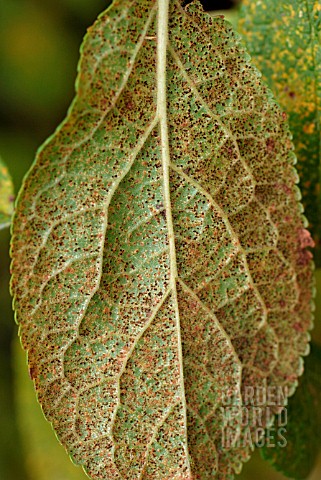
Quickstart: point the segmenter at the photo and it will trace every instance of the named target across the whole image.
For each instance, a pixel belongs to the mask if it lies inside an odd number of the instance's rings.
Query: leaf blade
[[[28,350],[29,364],[43,410],[76,462],[81,463],[92,478],[212,478],[230,479],[249,455],[251,444],[229,452],[222,447],[221,430],[225,424],[219,409],[224,405],[224,395],[235,395],[241,404],[245,385],[287,384],[293,390],[296,377],[301,371],[300,356],[306,352],[310,322],[310,254],[304,250],[310,239],[304,230],[294,184],[296,180],[290,136],[282,115],[249,63],[248,58],[228,24],[219,18],[210,19],[195,2],[184,11],[177,1],[170,4],[167,50],[158,39],[164,17],[156,24],[157,1],[115,4],[97,20],[84,45],[77,86],[77,97],[64,124],[43,147],[21,193],[14,226],[12,287],[23,346]],[[277,338],[291,348],[291,357],[284,360],[285,351],[276,351]],[[300,327],[298,333],[283,340],[284,331],[291,332],[294,320]],[[166,57],[167,106],[164,110],[164,63]],[[243,435],[237,417],[231,427],[238,436]],[[287,211],[286,217],[276,206],[276,197]],[[299,295],[306,294],[299,307]]]

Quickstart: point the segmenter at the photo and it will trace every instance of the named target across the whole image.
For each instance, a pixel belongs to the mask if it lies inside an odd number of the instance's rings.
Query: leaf
[[[291,2],[268,0],[260,1],[244,0],[241,8],[238,29],[242,34],[255,65],[261,70],[264,80],[272,90],[277,100],[288,116],[298,159],[298,172],[300,176],[300,184],[306,215],[309,220],[312,236],[316,244],[315,262],[321,266],[321,217],[320,174],[321,146],[320,127],[321,101],[321,6],[318,0],[295,0]]]
[[[287,408],[286,446],[282,448],[276,443],[274,448],[263,447],[261,451],[263,457],[268,460],[279,470],[289,477],[302,480],[308,477],[314,467],[321,447],[320,442],[321,416],[320,412],[321,392],[321,347],[314,344],[310,354],[306,361],[305,370],[304,374],[300,380],[299,386],[293,397],[289,399],[289,404]]]
[[[4,228],[10,225],[11,219],[13,212],[13,203],[14,199],[13,192],[13,186],[12,181],[7,168],[4,164],[0,157],[0,229]]]
[[[224,10],[212,10],[208,12],[210,15],[214,16],[223,15],[226,20],[232,25],[235,30],[236,28],[238,23],[239,13],[239,8],[230,8],[232,9]]]
[[[311,254],[305,249],[311,242],[302,217],[289,129],[280,110],[265,87],[229,24],[219,17],[211,18],[196,1],[183,9],[178,1],[115,1],[89,31],[82,48],[76,96],[65,121],[41,149],[21,191],[14,222],[12,252],[12,288],[23,347],[28,351],[29,366],[44,413],[71,455],[93,479],[231,479],[248,457],[258,429],[252,412],[249,426],[241,426],[241,405],[247,388],[288,387],[291,394],[302,371],[302,355],[306,354],[311,322]],[[226,427],[240,444],[230,448],[223,443]],[[264,422],[270,422],[275,409],[266,408]],[[225,408],[228,401],[236,408],[226,414]]]
[[[16,383],[15,387],[16,409],[20,435],[22,440],[28,477],[33,480],[85,480],[88,478],[82,470],[74,466],[66,455],[62,446],[58,444],[53,431],[48,422],[46,422],[37,402],[32,382],[28,376],[25,366],[25,357],[21,349],[20,343],[18,341],[14,343],[13,354],[13,359]]]
[[[314,272],[314,278],[316,290],[317,293],[314,301],[315,305],[314,318],[319,319],[317,318],[321,318],[321,293],[320,295],[321,289],[321,269],[316,268]],[[317,320],[314,324],[313,333],[312,331],[313,336],[312,340],[317,343],[321,345],[321,322]]]

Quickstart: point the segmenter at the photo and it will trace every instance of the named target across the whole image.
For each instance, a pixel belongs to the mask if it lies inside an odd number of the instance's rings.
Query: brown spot
[[[301,324],[297,322],[293,325],[294,330],[296,330],[298,332],[302,332],[303,330],[303,328]]]
[[[299,266],[305,266],[310,263],[311,260],[313,256],[311,252],[307,250],[302,250],[300,249],[298,253],[297,264]]]
[[[309,231],[306,229],[302,228],[298,230],[298,240],[299,238],[300,247],[303,249],[307,247],[312,247],[312,249],[315,245],[315,243],[312,238]]]
[[[37,373],[37,369],[34,367],[29,367],[29,375],[32,380],[34,380],[36,377]]]
[[[292,190],[288,185],[284,184],[277,184],[275,185],[276,189],[281,190],[288,195],[290,195],[292,192]]]
[[[266,146],[268,151],[270,152],[274,151],[275,146],[275,142],[273,138],[268,138],[266,142]]]

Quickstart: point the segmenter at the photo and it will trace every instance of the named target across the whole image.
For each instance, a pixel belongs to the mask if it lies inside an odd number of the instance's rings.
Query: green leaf
[[[315,307],[314,318],[319,319],[321,318],[321,269],[317,268],[314,272],[314,277],[316,290],[316,294],[314,302],[315,303]],[[312,334],[312,340],[317,343],[321,345],[321,320],[314,322],[314,326]]]
[[[14,345],[13,352],[13,361],[15,369],[15,375],[16,383],[15,387],[16,409],[19,429],[26,461],[26,468],[29,478],[33,480],[84,480],[88,478],[82,470],[73,465],[66,455],[62,446],[58,443],[53,431],[49,424],[45,419],[39,407],[35,394],[32,382],[27,373],[26,366],[25,357],[21,349],[20,342],[16,341]]]
[[[82,48],[76,96],[65,121],[41,149],[21,191],[14,222],[12,249],[12,288],[23,347],[28,351],[29,366],[44,413],[68,451],[93,479],[231,479],[249,456],[258,428],[251,410],[249,425],[242,425],[240,408],[248,388],[287,387],[291,393],[302,370],[302,355],[306,354],[311,322],[311,254],[305,249],[311,242],[302,217],[290,134],[283,115],[257,74],[231,26],[221,18],[208,16],[196,0],[184,10],[178,1],[115,1],[89,31]],[[228,448],[223,437],[227,426],[239,444]],[[274,410],[264,406],[264,425],[270,422]],[[226,413],[228,401],[235,409]]]
[[[243,34],[245,42],[255,65],[262,71],[263,79],[272,90],[277,100],[288,116],[298,159],[298,172],[300,176],[300,184],[306,215],[309,221],[312,235],[317,247],[315,258],[317,265],[321,265],[321,203],[320,172],[321,146],[320,125],[321,103],[321,7],[319,0],[303,0],[283,1],[268,0],[260,1],[244,0],[241,10],[238,30]]]
[[[287,408],[287,421],[285,438],[287,442],[286,446],[280,447],[276,441],[274,448],[265,446],[261,449],[262,456],[273,464],[277,469],[290,477],[298,480],[302,480],[306,479],[315,465],[318,454],[321,448],[320,440],[321,420],[320,406],[321,400],[321,347],[314,344],[308,357],[305,363],[305,371],[299,382],[299,386],[293,397],[289,399],[289,404]],[[276,421],[276,431],[277,429],[277,419]]]
[[[13,213],[14,196],[13,191],[13,186],[12,181],[7,168],[3,162],[0,157],[0,229],[4,228],[10,225],[11,217]]]

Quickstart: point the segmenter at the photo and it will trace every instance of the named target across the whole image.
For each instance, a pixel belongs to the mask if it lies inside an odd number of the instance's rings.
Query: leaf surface
[[[272,90],[278,102],[288,115],[290,128],[293,134],[293,139],[298,159],[297,169],[300,176],[300,184],[306,215],[309,221],[312,235],[317,247],[315,258],[317,265],[321,265],[321,191],[320,187],[321,175],[321,129],[320,125],[321,105],[321,8],[319,0],[308,0],[280,1],[268,0],[260,1],[244,0],[240,12],[240,20],[237,28],[242,34],[254,64],[261,70],[264,80]]]
[[[20,438],[21,438],[28,479],[37,480],[89,480],[82,469],[73,465],[61,446],[57,441],[50,425],[45,419],[39,407],[35,394],[33,383],[28,375],[26,368],[25,356],[21,348],[20,343],[17,337],[13,350],[13,360],[15,371],[15,407],[17,416]]]
[[[68,451],[93,479],[231,479],[249,456],[252,442],[242,442],[233,449],[224,447],[222,433],[227,424],[237,440],[256,436],[255,419],[245,433],[238,410],[227,419],[222,408],[227,400],[242,405],[245,387],[287,386],[291,393],[302,370],[301,355],[306,354],[311,320],[311,254],[305,249],[311,242],[302,218],[290,134],[280,110],[262,83],[229,24],[219,17],[210,18],[195,1],[184,9],[178,1],[117,1],[95,22],[84,42],[77,83],[77,95],[64,122],[41,149],[21,191],[15,217],[12,248],[12,287],[22,343],[28,352],[29,366],[43,411]],[[265,420],[271,422],[272,410]]]
[[[320,451],[320,440],[321,418],[320,410],[321,394],[321,347],[313,343],[310,354],[305,363],[305,371],[303,375],[300,379],[299,385],[293,397],[289,398],[289,404],[287,408],[287,413],[286,438],[287,442],[286,446],[282,448],[276,443],[275,448],[269,448],[265,446],[261,451],[263,457],[271,462],[274,467],[289,477],[299,480],[303,480],[307,478],[315,466],[318,455]]]
[[[14,199],[13,186],[12,181],[7,168],[0,157],[0,229],[4,228],[10,225],[11,217],[13,213],[13,203]]]

